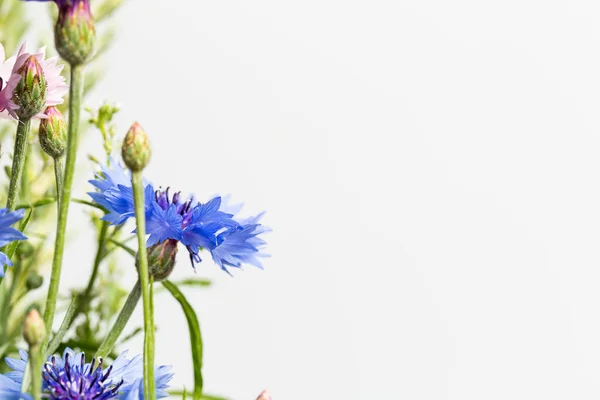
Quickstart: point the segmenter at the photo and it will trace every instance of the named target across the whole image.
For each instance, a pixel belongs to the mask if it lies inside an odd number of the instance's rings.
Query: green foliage
[[[45,232],[53,232],[52,225],[55,221],[55,207],[47,207],[56,202],[53,161],[41,149],[37,142],[37,126],[34,126],[29,138],[31,142],[26,159],[20,196],[21,201],[16,208],[28,208],[26,221],[28,238],[26,252],[17,251],[16,241],[8,250],[8,254],[17,253],[13,268],[0,289],[0,360],[22,346],[20,335],[23,311],[38,303],[46,268],[50,264],[52,244]],[[103,266],[99,273],[92,293],[86,305],[76,313],[76,326],[65,343],[60,344],[59,350],[66,345],[86,349],[93,354],[122,305],[127,293],[120,285],[121,270],[114,258],[114,245],[108,243],[101,255]],[[7,57],[14,55],[27,33],[39,35],[38,43],[48,45],[47,53],[54,53],[52,23],[48,23],[47,30],[30,31],[31,24],[26,13],[27,3],[13,0],[0,0],[0,41],[4,46]],[[98,46],[97,51],[87,70],[84,94],[88,93],[103,79],[105,67],[100,59],[110,48],[114,41],[115,29],[109,17],[117,12],[123,1],[107,0],[92,1],[97,22]],[[92,117],[82,127],[96,126],[103,138],[105,156],[111,149],[116,130],[111,121],[118,109],[108,103],[96,110],[88,109]],[[0,141],[5,153],[12,154],[12,142],[16,126],[16,122],[0,119]],[[97,226],[102,211],[95,208],[89,213],[93,224]],[[48,4],[49,21],[55,21],[56,9],[55,4]],[[111,240],[119,240],[120,229],[110,229]],[[5,172],[10,176],[10,159],[4,159],[0,160],[5,166]],[[71,302],[72,296],[61,300],[63,310]],[[65,114],[69,103],[66,98],[64,103],[59,108]],[[64,76],[69,76],[68,65],[65,65]],[[0,185],[6,187],[9,179],[4,179]],[[102,293],[102,302],[97,298]]]
[[[114,104],[108,103],[104,103],[99,109],[95,110],[91,108],[86,108],[86,111],[90,114],[89,123],[96,127],[101,133],[103,140],[103,145],[107,160],[108,160],[113,151],[114,145],[114,140],[116,132],[116,126],[112,122],[114,116],[120,109]]]
[[[194,388],[193,399],[198,400],[201,398],[203,386],[202,368],[203,360],[203,343],[198,319],[194,310],[181,291],[177,287],[177,286],[167,280],[162,282],[164,287],[168,290],[179,303],[186,317],[190,335],[190,345],[192,353],[194,374]]]

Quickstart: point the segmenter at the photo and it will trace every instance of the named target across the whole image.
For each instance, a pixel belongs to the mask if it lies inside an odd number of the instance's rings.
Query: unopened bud
[[[84,63],[89,60],[94,51],[96,39],[94,20],[91,14],[89,0],[60,0],[56,2],[59,8],[59,13],[55,28],[55,40],[56,48],[61,57],[73,65],[79,65]]]
[[[122,149],[122,156],[123,160],[129,169],[135,172],[143,170],[149,162],[151,155],[151,150],[148,137],[142,127],[136,122],[135,122],[128,132],[123,142]]]
[[[19,259],[25,259],[30,257],[34,254],[35,250],[34,246],[28,241],[22,241],[24,242],[20,242],[18,247],[17,248],[16,252]]]
[[[43,150],[54,159],[61,157],[64,153],[67,145],[67,124],[63,115],[56,107],[51,106],[46,109],[45,114],[48,117],[41,120],[39,128],[39,138],[40,144]]]
[[[169,239],[161,243],[153,245],[147,249],[148,258],[149,274],[153,277],[155,282],[161,281],[167,278],[173,270],[175,265],[175,260],[178,249],[178,241],[171,239]]]
[[[24,323],[23,332],[23,336],[26,342],[31,346],[36,346],[42,343],[45,337],[46,333],[45,325],[37,309],[31,309],[25,319]]]
[[[270,395],[267,390],[264,390],[258,397],[256,400],[272,400],[272,397]]]
[[[44,278],[36,273],[32,273],[27,277],[26,282],[26,286],[29,291],[36,289],[42,286]]]
[[[21,67],[16,71],[21,77],[13,92],[12,101],[19,107],[14,111],[20,120],[29,119],[40,113],[45,105],[46,101],[47,84],[43,70],[36,56],[30,55],[25,61]]]

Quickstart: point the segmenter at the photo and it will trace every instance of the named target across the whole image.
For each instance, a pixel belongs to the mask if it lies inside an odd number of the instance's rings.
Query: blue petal
[[[168,239],[181,240],[181,236],[182,232],[181,228],[182,224],[182,216],[177,213],[176,206],[172,204],[164,211],[157,203],[153,203],[152,211],[147,221],[146,227],[146,231],[150,236],[147,243],[147,246],[162,242]]]

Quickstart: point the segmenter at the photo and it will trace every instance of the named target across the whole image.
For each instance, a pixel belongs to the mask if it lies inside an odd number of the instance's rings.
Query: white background
[[[265,272],[250,267],[230,278],[206,259],[197,274],[215,279],[214,288],[185,290],[200,315],[204,335],[206,391],[240,400],[251,400],[265,387],[279,400],[332,399],[597,399],[600,395],[600,63],[600,5],[594,1],[469,1],[205,0],[129,0],[118,18],[120,36],[107,61],[107,78],[89,101],[94,106],[104,99],[118,100],[123,108],[118,120],[122,135],[134,120],[139,120],[151,136],[155,152],[147,176],[155,183],[194,193],[203,199],[214,193],[231,193],[252,212],[267,210],[265,222],[273,228]],[[163,294],[158,303],[157,362],[174,364],[176,387],[193,384],[187,328],[178,304]],[[71,250],[66,274],[69,283],[80,287],[88,272],[80,257],[91,255]],[[195,276],[182,249],[176,277]],[[141,339],[132,348],[141,352]]]

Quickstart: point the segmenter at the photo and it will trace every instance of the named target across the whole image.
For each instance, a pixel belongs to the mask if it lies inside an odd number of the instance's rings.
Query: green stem
[[[29,135],[26,135],[26,141],[27,143],[25,149],[24,163],[23,170],[21,178],[20,199],[24,201],[29,201],[31,195],[30,184],[30,169],[31,171],[30,149],[28,145]]]
[[[7,201],[7,207],[10,211],[14,210],[15,202],[20,189],[21,180],[26,157],[28,138],[31,126],[31,120],[29,119],[18,122],[13,158],[13,162],[11,172],[11,176]]]
[[[97,350],[96,357],[105,357],[109,355],[113,347],[117,341],[134,311],[141,296],[141,284],[139,279],[130,293],[126,301],[108,335]]]
[[[68,330],[76,317],[75,312],[77,306],[78,306],[80,297],[74,296],[71,302],[59,329],[55,335],[49,343],[46,350],[45,357],[51,356],[58,348]]]
[[[60,201],[62,196],[62,192],[64,185],[64,156],[54,158],[55,183],[56,181],[57,204],[57,208],[60,213]]]
[[[96,280],[98,275],[100,265],[105,255],[105,252],[107,240],[107,235],[109,224],[110,223],[106,221],[102,221],[102,226],[98,238],[98,246],[97,251],[94,262],[92,273],[89,279],[88,284],[83,294],[80,299],[79,304],[75,313],[76,316],[83,311],[86,304],[90,299],[91,294]]]
[[[52,325],[56,309],[56,303],[61,273],[67,224],[67,220],[73,182],[77,151],[79,122],[80,122],[80,111],[83,87],[83,71],[82,66],[71,66],[71,73],[68,138],[63,188],[60,197],[56,236],[54,253],[51,276],[45,310],[44,317],[44,321],[46,326],[47,336],[42,349],[45,351],[49,336],[52,331]]]
[[[83,294],[74,298],[62,322],[58,333],[54,336],[47,349],[45,354],[49,355],[54,352],[60,343],[66,332],[77,317],[84,309],[90,299],[93,288],[98,275],[99,267],[101,262],[107,254],[106,249],[106,244],[108,240],[107,234],[109,225],[107,221],[102,221],[101,229],[98,238],[98,247],[94,262],[92,273],[89,279],[88,284]]]
[[[145,212],[144,191],[141,171],[132,171],[132,186],[134,198],[137,228],[138,248],[138,269],[141,284],[144,314],[144,388],[145,398],[152,400],[156,400],[154,374],[154,325],[152,307],[151,289],[149,279],[147,254],[146,247]]]
[[[41,347],[38,343],[38,345],[29,347],[29,363],[28,361],[31,376],[32,388],[32,392],[34,400],[41,400],[42,384],[42,378],[41,374],[42,366]]]

